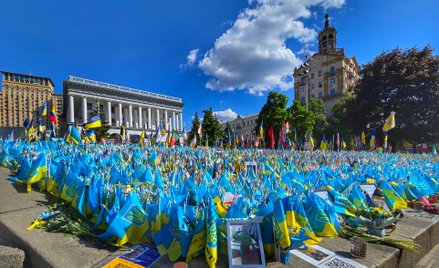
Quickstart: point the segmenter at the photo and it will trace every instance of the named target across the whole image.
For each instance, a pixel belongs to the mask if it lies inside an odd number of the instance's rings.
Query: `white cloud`
[[[192,50],[191,50],[187,56],[187,65],[191,65],[190,66],[194,64],[197,59],[199,49],[194,49]]]
[[[186,63],[184,64],[180,64],[180,68],[185,69],[186,69],[193,66],[196,61],[198,57],[198,55],[199,49],[194,49],[190,51],[186,58]]]
[[[252,94],[262,95],[266,91],[276,87],[286,90],[292,88],[292,71],[301,64],[301,60],[285,45],[285,40],[294,38],[305,45],[315,41],[318,33],[313,29],[307,28],[299,19],[311,16],[310,7],[319,5],[325,8],[333,6],[338,7],[343,4],[345,0],[302,0],[250,0],[251,7],[244,9],[230,28],[215,41],[214,47],[207,51],[198,64],[205,74],[212,77],[206,84],[207,88],[220,91],[247,90]]]
[[[237,118],[238,114],[231,109],[229,108],[223,111],[220,111],[214,112],[215,117],[220,121],[223,122],[235,119]]]

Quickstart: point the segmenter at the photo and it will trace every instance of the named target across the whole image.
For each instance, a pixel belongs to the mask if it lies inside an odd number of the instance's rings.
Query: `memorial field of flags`
[[[374,183],[380,188],[391,210],[405,209],[408,202],[439,193],[439,159],[436,155],[384,154],[369,152],[328,151],[325,138],[320,151],[306,152],[283,150],[236,149],[218,152],[216,148],[151,146],[143,144],[81,144],[81,132],[72,125],[65,139],[31,142],[8,139],[0,141],[0,164],[17,173],[9,180],[25,184],[30,192],[33,185],[67,202],[94,224],[96,237],[119,246],[127,244],[147,243],[157,246],[160,252],[168,255],[171,261],[183,258],[189,261],[195,257],[204,254],[210,267],[214,267],[220,254],[226,254],[224,244],[226,220],[231,219],[251,219],[259,216],[265,253],[268,257],[273,251],[273,247],[276,243],[284,253],[299,246],[319,243],[321,237],[337,237],[340,233],[340,222],[336,219],[343,217],[352,220],[371,207],[359,187],[364,183]],[[329,204],[317,194],[319,190],[326,190],[333,205]],[[94,131],[90,130],[84,135],[95,141]],[[88,123],[89,128],[96,126],[98,117]],[[283,263],[288,262],[288,256],[281,254]],[[256,163],[257,168],[250,168],[246,163]],[[178,133],[172,133],[172,138],[179,139]],[[158,137],[164,134],[157,130]]]

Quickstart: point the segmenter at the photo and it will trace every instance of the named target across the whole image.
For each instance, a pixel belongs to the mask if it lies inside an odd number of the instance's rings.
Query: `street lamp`
[[[309,108],[308,105],[309,86],[308,88],[309,79],[310,63],[313,59],[314,58],[312,58],[308,59],[310,60],[306,60],[306,61],[301,67],[302,71],[299,74],[300,77],[305,79],[305,94],[306,92],[305,99],[306,108],[307,112]]]

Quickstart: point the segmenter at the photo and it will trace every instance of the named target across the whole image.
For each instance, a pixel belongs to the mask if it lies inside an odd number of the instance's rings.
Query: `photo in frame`
[[[228,259],[230,268],[254,268],[265,267],[265,259],[260,228],[259,223],[251,220],[229,220],[227,223]]]

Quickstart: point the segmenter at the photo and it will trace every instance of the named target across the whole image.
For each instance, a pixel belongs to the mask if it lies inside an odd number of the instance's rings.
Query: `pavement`
[[[36,188],[27,194],[25,185],[11,182],[5,179],[12,175],[6,168],[0,168],[0,267],[101,267],[121,254],[123,250],[109,246],[104,243],[94,243],[74,237],[69,237],[61,233],[49,233],[37,228],[30,231],[26,229],[32,222],[46,207],[48,201],[54,197],[46,193],[37,192]],[[342,256],[369,267],[401,268],[412,267],[424,268],[429,267],[439,267],[439,217],[414,210],[407,210],[390,237],[404,239],[413,239],[421,245],[422,249],[420,253],[412,253],[385,245],[367,243],[367,254],[365,258],[353,258],[349,253],[351,245],[350,241],[340,238],[324,238],[319,245]],[[284,265],[278,262],[269,262],[266,266],[271,268],[286,267],[314,267],[298,257],[292,255],[289,265]],[[190,262],[189,267],[208,267],[203,255]],[[163,256],[151,267],[172,267],[173,263],[169,262],[167,256]],[[218,260],[217,267],[228,267],[227,256],[220,255]],[[10,264],[1,262],[9,259]],[[23,263],[22,252],[25,256]]]

